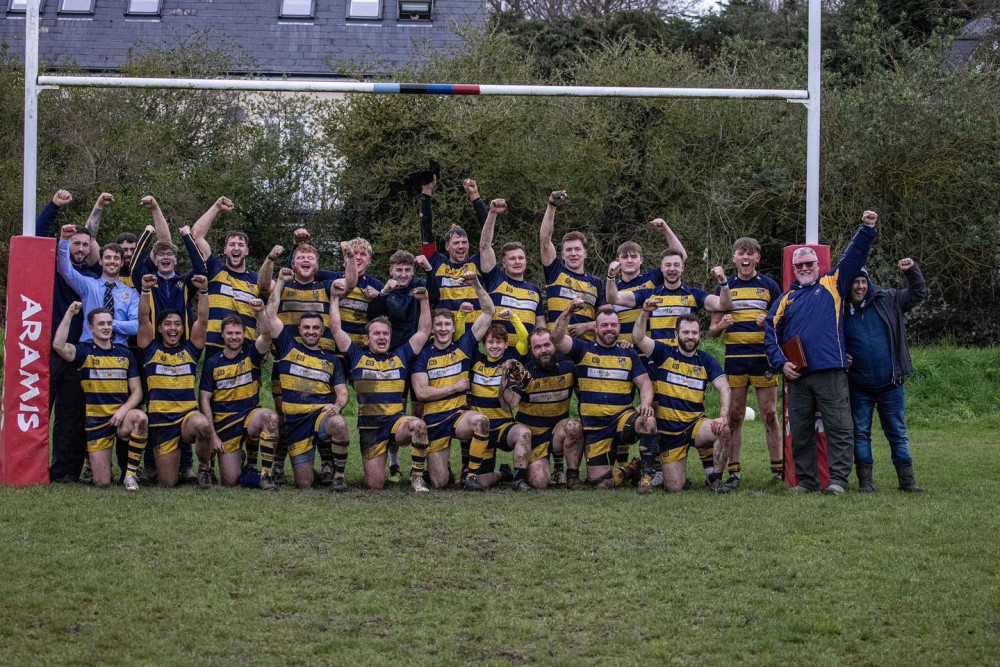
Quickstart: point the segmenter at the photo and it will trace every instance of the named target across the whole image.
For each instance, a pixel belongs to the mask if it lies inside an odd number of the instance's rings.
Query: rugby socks
[[[411,450],[411,468],[410,477],[426,477],[426,460],[429,443],[425,440],[424,442],[418,442],[415,437],[410,446]]]
[[[655,474],[657,457],[659,453],[659,437],[657,433],[640,436],[640,446],[639,446],[641,466],[641,471],[643,475],[648,475],[651,477]]]
[[[469,476],[476,476],[486,456],[489,442],[489,434],[481,435],[475,432],[470,444],[467,464],[469,471]]]
[[[288,454],[288,445],[284,438],[282,438],[278,435],[275,435],[275,442],[273,463],[278,466],[283,466]]]
[[[278,435],[270,433],[266,431],[262,431],[259,440],[259,445],[262,475],[271,476],[275,458],[275,450],[277,446]]]
[[[348,455],[349,442],[333,442],[331,445],[331,451],[334,473],[334,477],[343,477],[345,472]]]
[[[713,446],[708,446],[703,448],[698,448],[699,457],[702,463],[707,479],[709,479],[714,472],[713,467],[714,463],[713,456]]]
[[[471,442],[465,441],[461,441],[460,444],[461,450],[461,454],[462,470],[464,471],[469,469],[470,465],[470,454]]]
[[[621,467],[627,465],[629,461],[629,457],[630,445],[618,445],[616,452],[616,466]]]
[[[389,451],[389,466],[399,466],[399,455],[398,450],[394,451]]]
[[[556,453],[557,452],[552,452],[553,469],[557,472],[565,470],[565,457],[562,452]]]
[[[739,478],[741,471],[741,466],[739,461],[731,461],[728,465],[727,470],[731,478],[732,477]]]
[[[137,476],[138,472],[147,443],[147,436],[131,432],[128,444],[128,458],[126,475],[131,476]]]
[[[783,459],[776,461],[772,460],[770,463],[770,470],[772,476],[779,479],[783,479],[784,471]]]
[[[333,468],[334,460],[333,446],[331,442],[324,442],[320,441],[317,445],[317,450],[319,454],[322,464],[330,464]]]
[[[245,451],[246,455],[245,463],[251,466],[257,467],[258,457],[259,441],[248,439],[246,441]]]

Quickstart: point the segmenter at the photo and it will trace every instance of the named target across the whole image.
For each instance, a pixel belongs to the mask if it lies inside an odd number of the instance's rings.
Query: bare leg
[[[676,493],[682,491],[686,481],[686,467],[687,459],[685,455],[685,458],[675,462],[664,464],[661,467],[663,473],[664,487],[667,491]]]
[[[231,453],[220,454],[218,456],[221,481],[222,485],[228,487],[232,487],[236,485],[242,468],[242,455],[239,450]]]
[[[112,473],[112,454],[114,447],[88,454],[93,474],[93,483],[95,487],[104,488],[110,486]]]
[[[741,460],[742,434],[743,425],[746,414],[746,408],[749,386],[730,388],[730,401],[729,420],[731,435],[728,460],[734,464],[739,464]],[[721,475],[724,471],[713,456],[713,469]],[[760,390],[758,389],[758,398]]]
[[[382,454],[372,459],[364,461],[364,482],[367,487],[374,490],[380,490],[384,488],[386,480],[386,454]]]
[[[777,404],[777,387],[758,387],[756,391],[761,417],[765,427],[765,434],[767,446],[772,466],[772,474],[783,477],[783,444],[782,433],[776,410]]]
[[[157,475],[159,486],[166,488],[172,488],[178,483],[179,477],[180,453],[180,449],[177,449],[167,454],[155,457]]]
[[[431,484],[434,488],[443,488],[447,486],[449,480],[450,466],[450,447],[442,451],[428,453],[427,458],[428,473],[430,478]]]

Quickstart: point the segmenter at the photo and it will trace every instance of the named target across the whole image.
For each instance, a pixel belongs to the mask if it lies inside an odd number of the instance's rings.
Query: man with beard
[[[259,406],[261,365],[269,350],[271,343],[270,323],[265,313],[265,304],[259,299],[251,299],[248,304],[256,316],[256,340],[248,339],[246,327],[241,316],[232,313],[222,320],[220,328],[224,346],[222,350],[206,359],[200,380],[200,404],[202,412],[214,423],[213,446],[223,452],[218,458],[222,486],[234,486],[239,482],[247,485],[246,478],[240,480],[241,473],[253,477],[258,447],[273,459],[274,450],[278,436],[278,417],[274,411]],[[264,490],[273,490],[275,486],[269,476],[262,476],[258,486]],[[241,448],[245,445],[247,464],[244,468]]]
[[[645,333],[648,319],[659,305],[654,299],[647,299],[632,332],[632,339],[637,348],[649,356],[651,364],[655,369],[656,417],[658,437],[640,445],[642,475],[638,488],[640,495],[652,492],[657,461],[661,465],[664,487],[671,492],[680,492],[686,484],[686,458],[688,449],[693,446],[700,452],[707,451],[714,454],[714,469],[720,471],[725,465],[730,443],[729,414],[730,391],[728,382],[718,362],[709,354],[697,349],[701,339],[701,327],[697,316],[689,314],[679,316],[677,322],[677,346],[671,346],[647,337]],[[713,383],[720,393],[720,417],[709,421],[705,415],[705,390],[708,383]],[[713,472],[709,478],[709,487],[717,493],[726,493],[730,488],[723,484],[721,472]]]
[[[469,452],[484,452],[488,444],[489,432],[489,419],[481,413],[468,408],[467,393],[470,387],[469,374],[476,349],[489,328],[494,314],[494,304],[474,273],[470,271],[461,277],[476,291],[482,312],[465,334],[455,341],[455,320],[451,311],[444,308],[435,309],[432,313],[432,344],[423,350],[413,366],[411,375],[415,396],[424,403],[424,419],[427,425],[430,444],[428,450],[428,469],[431,485],[441,489],[449,483],[450,474],[449,456],[450,444],[453,437],[461,441],[471,441]],[[470,483],[468,476],[463,482],[467,490],[474,491],[481,490],[475,480]]]
[[[460,308],[463,302],[476,303],[477,297],[474,288],[462,277],[467,273],[474,273],[477,278],[482,274],[480,254],[469,256],[470,246],[467,232],[459,225],[452,225],[446,232],[444,238],[446,255],[438,252],[433,230],[431,200],[439,178],[438,169],[433,169],[426,175],[426,182],[421,184],[420,210],[421,254],[428,260],[430,268],[428,283],[432,307],[448,310],[454,318],[460,317]],[[468,319],[473,320],[480,314],[476,311]]]
[[[198,483],[201,488],[211,488],[211,455],[222,452],[221,443],[213,443],[212,423],[198,409],[196,390],[197,367],[205,342],[209,308],[207,296],[208,277],[197,275],[190,277],[191,284],[198,292],[197,318],[191,327],[190,338],[186,338],[182,313],[172,309],[160,310],[154,332],[152,318],[152,293],[156,288],[157,276],[147,274],[142,277],[139,307],[139,326],[137,341],[143,352],[149,420],[149,442],[154,458],[159,484],[163,487],[174,487],[181,478],[181,454],[179,448],[181,442],[194,443],[199,461]]]
[[[576,474],[563,481],[570,490],[580,488],[579,471],[584,444],[583,429],[579,421],[569,417],[570,402],[575,382],[573,362],[565,358],[559,358],[549,329],[538,326],[529,336],[531,359],[526,368],[520,369],[514,364],[505,365],[501,379],[500,396],[503,405],[512,413],[516,409],[515,422],[528,428],[532,436],[527,444],[520,441],[515,442],[513,484],[516,491],[545,488],[550,482],[558,482],[550,471],[549,456],[550,448],[561,459],[565,457]]]
[[[391,350],[391,324],[387,318],[379,317],[368,322],[366,328],[367,346],[360,346],[342,328],[340,310],[335,302],[331,308],[331,330],[339,351],[344,355],[357,397],[359,440],[363,463],[365,484],[371,489],[382,489],[385,484],[386,457],[391,446],[411,446],[411,487],[416,492],[425,492],[429,490],[424,478],[428,441],[427,427],[421,418],[405,415],[406,383],[407,371],[412,359],[421,353],[427,341],[430,319],[427,290],[421,286],[413,290],[412,298],[419,303],[420,313],[417,329],[405,343]]]
[[[611,306],[605,305],[598,309],[596,319],[596,341],[585,341],[567,336],[567,328],[572,315],[586,306],[584,300],[578,296],[557,318],[552,334],[552,341],[558,351],[574,361],[580,414],[586,440],[587,482],[599,488],[610,488],[635,480],[637,471],[632,467],[614,466],[619,445],[632,444],[637,438],[641,440],[641,447],[654,447],[656,439],[656,423],[653,405],[653,388],[645,366],[634,349],[623,348],[618,345],[620,327],[617,315]],[[567,483],[579,476],[579,468],[570,463]],[[633,391],[638,389],[640,401],[638,409],[633,409]]]
[[[713,338],[725,333],[725,369],[731,390],[729,423],[732,430],[731,455],[727,485],[733,489],[740,488],[742,426],[746,413],[746,406],[749,387],[754,386],[765,431],[766,444],[769,452],[772,483],[779,483],[783,477],[783,453],[782,436],[776,410],[778,377],[768,363],[764,343],[764,322],[770,307],[782,292],[776,281],[756,271],[760,260],[760,246],[756,239],[745,237],[735,241],[732,259],[737,270],[728,280],[732,309],[729,313],[713,312],[709,332]]]
[[[605,287],[601,279],[585,271],[585,263],[587,258],[586,235],[578,231],[570,231],[563,236],[561,258],[557,254],[553,240],[556,209],[568,198],[565,190],[552,192],[549,196],[548,203],[540,228],[540,252],[545,274],[548,317],[550,325],[578,298],[581,304],[572,314],[568,329],[569,335],[576,338],[584,338],[590,341],[595,340],[595,326],[594,317],[596,309],[605,303]]]
[[[129,442],[127,471],[124,478],[124,488],[129,491],[138,490],[137,472],[147,440],[147,416],[138,407],[142,401],[142,388],[136,361],[125,345],[114,343],[113,315],[101,306],[88,312],[90,341],[74,344],[67,342],[71,321],[83,308],[81,302],[73,302],[67,311],[55,333],[53,347],[60,357],[78,368],[86,400],[86,418],[87,446],[95,486],[106,487],[111,484],[112,462],[111,454],[116,437],[127,438]]]

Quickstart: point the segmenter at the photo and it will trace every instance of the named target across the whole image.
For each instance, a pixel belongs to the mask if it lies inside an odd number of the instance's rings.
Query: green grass
[[[0,490],[0,649],[3,663],[228,663],[246,661],[334,664],[512,662],[593,664],[649,662],[879,664],[988,664],[1000,661],[997,555],[998,550],[996,396],[997,351],[938,348],[915,351],[918,373],[908,385],[912,447],[918,480],[929,492],[915,497],[896,492],[887,443],[876,434],[875,496],[799,497],[767,491],[767,459],[760,422],[748,424],[744,450],[744,490],[717,498],[700,487],[684,495],[639,497],[630,489],[573,493],[555,490],[520,496],[504,489],[475,495],[451,490],[419,497],[397,487],[378,494],[361,490],[357,447],[352,447],[348,478],[354,489],[343,495],[284,488],[274,495],[241,489],[105,491],[75,485]],[[689,474],[699,480],[698,463],[690,461]]]

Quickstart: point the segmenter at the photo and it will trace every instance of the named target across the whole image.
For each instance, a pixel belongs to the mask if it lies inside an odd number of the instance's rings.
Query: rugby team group
[[[343,492],[353,421],[345,418],[351,384],[357,400],[356,431],[367,488],[402,482],[398,448],[410,447],[409,485],[417,493],[456,484],[450,454],[453,439],[461,445],[462,469],[457,484],[472,492],[504,483],[521,492],[556,485],[571,489],[634,484],[643,495],[660,486],[673,493],[691,486],[685,458],[692,447],[702,462],[707,487],[720,494],[739,488],[742,429],[749,387],[754,386],[765,430],[773,485],[783,484],[782,436],[776,412],[779,375],[793,386],[830,370],[847,375],[841,316],[824,323],[820,309],[840,309],[863,266],[876,231],[871,211],[838,265],[820,277],[816,257],[795,256],[797,281],[787,293],[757,269],[761,246],[752,238],[740,238],[733,248],[734,273],[714,267],[712,292],[683,283],[686,255],[683,245],[663,219],[649,223],[665,237],[657,267],[645,271],[643,249],[633,241],[623,242],[603,278],[587,272],[587,237],[577,230],[563,234],[559,251],[553,241],[557,211],[568,195],[552,191],[538,232],[545,286],[526,281],[527,250],[519,241],[492,247],[497,218],[507,211],[504,199],[483,202],[473,179],[463,184],[482,227],[478,251],[472,254],[467,232],[454,224],[443,234],[444,253],[437,251],[431,206],[439,171],[420,175],[421,252],[393,252],[385,283],[369,273],[373,247],[362,237],[340,243],[344,271],[324,271],[307,230],[295,230],[293,251],[275,245],[257,272],[248,269],[249,237],[241,231],[227,234],[220,258],[206,240],[214,220],[234,205],[222,196],[191,226],[177,229],[193,267],[189,274],[177,274],[178,250],[165,217],[153,196],[140,201],[153,217],[141,235],[126,233],[100,248],[96,242],[102,213],[115,199],[102,193],[85,225],[63,225],[58,242],[50,387],[54,413],[51,480],[110,486],[116,453],[123,486],[130,491],[147,484],[243,485],[271,491],[284,482],[288,463],[297,488],[320,486]],[[818,491],[811,413],[795,454],[798,491]],[[843,492],[853,463],[854,435],[850,432],[850,459],[845,473],[833,438],[828,493]],[[700,348],[702,310],[712,315],[708,333],[725,339],[725,368]],[[49,235],[59,208],[73,201],[71,194],[61,189],[38,217],[37,235]],[[271,355],[274,410],[260,406],[261,367]],[[785,357],[788,341],[802,338],[809,367]],[[720,393],[720,416],[707,416],[704,397],[710,384]],[[815,343],[811,330],[826,326],[834,330]],[[512,464],[497,465],[497,451],[512,452]],[[569,414],[572,395],[576,394],[579,419]],[[840,352],[827,352],[826,336]],[[640,457],[629,460],[636,441]],[[822,400],[822,386],[809,401]]]

